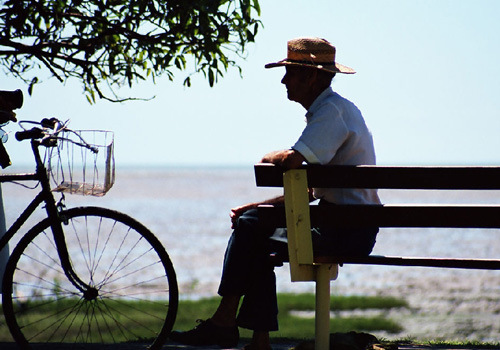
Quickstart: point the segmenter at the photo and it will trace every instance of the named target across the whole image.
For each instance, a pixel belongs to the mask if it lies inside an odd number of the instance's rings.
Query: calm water
[[[92,205],[107,207],[127,213],[149,227],[162,241],[174,264],[177,274],[182,298],[191,298],[216,295],[223,255],[230,232],[229,208],[249,202],[280,194],[279,189],[255,188],[253,168],[249,166],[241,168],[207,168],[117,169],[116,184],[107,195],[101,198],[73,196],[66,196],[67,206]],[[464,338],[460,326],[469,328],[470,322],[483,331],[466,335],[473,339],[494,340],[500,332],[500,272],[434,269],[363,266],[346,266],[341,268],[340,277],[332,286],[333,292],[339,294],[391,295],[407,298],[412,308],[409,312],[427,317],[414,328],[408,325],[404,335],[409,334],[424,336],[447,321],[453,323],[444,327],[451,330],[451,337],[457,334]],[[498,258],[500,251],[500,238],[498,230],[414,229],[410,230],[388,229],[381,231],[374,253],[389,255],[431,256],[485,258]],[[493,191],[436,192],[432,191],[381,191],[380,195],[384,203],[457,203],[500,204],[500,193]],[[12,184],[3,184],[3,193],[7,222],[11,223],[30,201],[35,192]],[[290,283],[287,266],[277,269],[279,292],[296,292],[313,291],[313,283]],[[44,213],[39,209],[39,219]],[[446,333],[441,326],[440,334]],[[487,324],[478,323],[488,319]],[[405,319],[409,316],[395,316]]]

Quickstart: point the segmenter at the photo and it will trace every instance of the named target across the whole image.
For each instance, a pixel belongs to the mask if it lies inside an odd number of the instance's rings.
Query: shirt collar
[[[331,94],[333,94],[333,90],[332,90],[331,86],[327,88],[314,100],[314,101],[308,110],[306,114],[306,119],[310,119],[314,114],[314,113],[324,99],[325,99]]]

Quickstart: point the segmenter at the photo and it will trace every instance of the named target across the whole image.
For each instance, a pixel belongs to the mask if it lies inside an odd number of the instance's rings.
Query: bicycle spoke
[[[160,277],[153,278],[129,285],[118,288],[111,291],[105,291],[107,290],[103,288],[99,289],[101,290],[103,294],[106,293],[117,293],[118,290],[122,290],[121,291],[133,288],[136,288],[143,285],[147,286],[148,288],[153,285],[155,285],[150,282],[163,279],[163,276],[158,276]],[[149,292],[145,292],[141,290],[141,292],[136,294],[138,294],[142,295],[161,292],[163,293],[167,291],[159,289],[157,290],[150,290]],[[125,295],[129,296],[134,295],[134,294],[129,292]],[[115,294],[118,295],[120,294]]]
[[[133,318],[129,316],[125,313],[121,311],[117,308],[113,308],[108,305],[109,304],[103,303],[104,306],[110,311],[110,315],[117,314],[128,321],[137,327],[149,330],[153,335],[155,331],[156,330],[150,329],[149,329],[134,318]],[[134,308],[129,306],[126,308],[137,311],[143,314],[147,314],[142,309]],[[125,326],[125,324],[124,323],[120,323],[117,318],[113,317],[111,318],[118,324],[122,324],[120,325]],[[133,334],[133,328],[129,327],[124,327],[124,329],[126,329],[131,333]],[[152,314],[147,315],[157,317]],[[119,300],[116,304],[120,304]]]
[[[160,263],[161,262],[154,262],[150,264],[145,266],[141,266],[141,267],[125,274],[113,280],[111,280],[112,277],[119,272],[130,266],[134,266],[134,263],[140,260],[141,256],[139,256],[125,265],[124,265],[119,269],[115,271],[107,277],[109,279],[100,282],[99,285],[101,285],[109,283],[113,283],[123,278],[128,277],[132,275],[140,272],[148,268],[150,268]]]
[[[92,271],[90,267],[89,261],[87,260],[87,256],[85,253],[85,249],[82,244],[82,243],[74,222],[72,222],[72,229],[73,227],[72,236],[77,240],[79,248],[80,248],[81,255],[83,258],[86,266],[90,274],[92,274],[91,271]],[[87,227],[87,217],[84,218],[85,222],[85,226]],[[88,233],[87,236],[88,238]]]
[[[34,322],[25,324],[22,328],[28,328],[34,326],[38,324],[44,324],[48,320],[51,322],[37,333],[36,333],[28,340],[33,340],[37,339],[40,335],[51,328],[55,326],[56,327],[52,333],[52,334],[47,337],[47,341],[51,342],[50,341],[57,331],[61,326],[65,320],[73,314],[74,314],[75,307],[73,306],[66,309],[60,310],[54,313],[46,315],[45,317],[39,319]],[[61,317],[54,319],[56,320],[51,321],[54,316],[58,316],[61,315]],[[33,327],[36,329],[37,327]]]
[[[124,338],[128,338],[127,334],[132,334],[136,337],[138,336],[133,332],[133,328],[128,326],[124,323],[119,321],[114,315],[114,313],[118,313],[106,303],[104,302],[99,304],[99,306],[102,306],[105,310],[102,311],[103,319],[106,314],[110,320],[113,321],[116,326],[117,327]],[[134,322],[137,327],[137,323],[135,320],[131,320],[130,318],[123,314],[124,318]]]

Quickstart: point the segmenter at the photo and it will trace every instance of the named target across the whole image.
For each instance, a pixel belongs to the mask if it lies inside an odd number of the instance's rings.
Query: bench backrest
[[[495,190],[500,189],[500,167],[392,167],[370,166],[329,166],[307,165],[302,168],[284,172],[282,168],[269,164],[256,164],[255,171],[257,186],[276,187],[284,187],[285,201],[285,208],[265,207],[259,208],[259,215],[264,220],[269,220],[279,227],[288,227],[290,264],[293,280],[312,280],[313,269],[308,268],[314,264],[310,237],[310,227],[337,227],[342,228],[365,227],[449,227],[472,228],[500,228],[500,206],[441,206],[347,205],[325,206],[309,206],[307,187],[340,188],[414,189],[453,190],[476,190],[480,189]]]
[[[302,167],[307,173],[308,184],[312,187],[341,188],[366,188],[389,189],[436,189],[440,190],[481,189],[500,190],[500,167],[395,167],[373,166],[332,166],[308,165]],[[271,164],[255,164],[256,186],[273,187],[283,187],[283,168]]]

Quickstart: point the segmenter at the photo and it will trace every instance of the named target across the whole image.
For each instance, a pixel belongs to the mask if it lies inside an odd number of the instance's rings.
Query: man
[[[298,168],[303,162],[319,164],[371,165],[376,163],[372,138],[360,112],[353,104],[333,91],[330,86],[335,73],[351,74],[355,71],[335,62],[335,47],[325,40],[318,38],[298,38],[289,41],[287,58],[278,62],[267,64],[266,68],[285,66],[286,72],[282,80],[287,89],[288,99],[300,103],[307,111],[307,124],[301,136],[291,149],[273,152],[264,156],[261,162],[277,164],[285,168]],[[259,222],[256,208],[260,203],[250,203],[230,210],[233,232],[226,251],[219,293],[222,297],[219,307],[209,320],[203,321],[194,329],[186,332],[173,332],[171,338],[175,341],[192,345],[218,345],[222,347],[235,347],[239,339],[238,326],[254,330],[251,344],[244,346],[246,350],[270,350],[269,331],[278,330],[275,277],[273,267],[268,258],[273,248],[271,237],[275,231],[275,227],[267,227]],[[312,230],[315,253],[322,251],[334,254],[369,255],[374,245],[378,228],[364,230]],[[376,190],[354,189],[313,189],[314,199],[320,199],[319,205],[338,204],[380,204]],[[283,205],[283,197],[278,197],[261,203]],[[238,307],[243,296],[242,305]]]

